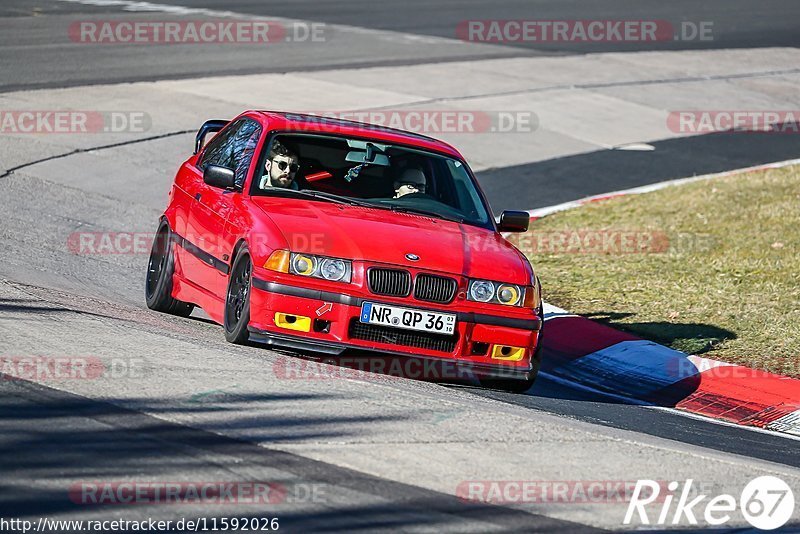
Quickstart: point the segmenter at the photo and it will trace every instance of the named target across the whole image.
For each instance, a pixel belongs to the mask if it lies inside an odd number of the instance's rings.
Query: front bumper
[[[365,298],[264,280],[254,276],[252,285],[250,330],[252,339],[274,346],[333,355],[366,351],[402,357],[406,356],[454,364],[463,372],[476,376],[527,379],[535,367],[532,361],[538,345],[542,319],[536,317],[518,318],[432,307],[420,303],[398,302],[376,296]],[[456,331],[452,337],[418,333],[406,330],[369,327],[359,323],[361,304],[366,301],[457,314]],[[305,332],[287,328],[284,322],[276,321],[276,314],[288,314],[310,319],[311,327]],[[505,360],[495,347],[505,346],[524,348],[522,357]]]

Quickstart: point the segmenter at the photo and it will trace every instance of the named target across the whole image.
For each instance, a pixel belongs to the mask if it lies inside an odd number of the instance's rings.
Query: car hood
[[[496,232],[474,226],[417,215],[400,213],[385,210],[297,199],[254,197],[253,201],[280,230],[286,240],[285,247],[293,251],[319,255],[407,266],[446,273],[523,284],[531,282],[526,259]],[[415,262],[406,258],[406,254],[413,254],[421,258]]]

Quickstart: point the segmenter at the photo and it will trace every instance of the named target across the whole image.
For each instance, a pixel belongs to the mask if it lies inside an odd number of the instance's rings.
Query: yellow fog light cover
[[[289,273],[290,256],[290,252],[287,250],[277,250],[272,253],[267,261],[264,265],[264,268],[278,272]]]
[[[501,345],[493,345],[491,355],[492,359],[495,359],[509,361],[521,361],[525,355],[525,348]]]
[[[274,318],[276,327],[305,332],[309,332],[311,328],[311,318],[307,317],[280,313],[276,313]]]

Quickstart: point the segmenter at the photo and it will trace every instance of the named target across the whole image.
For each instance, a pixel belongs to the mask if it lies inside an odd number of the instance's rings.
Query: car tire
[[[245,245],[238,253],[231,268],[226,295],[224,315],[224,327],[226,340],[231,343],[244,345],[248,344],[249,338],[248,328],[250,316],[250,295],[252,279],[252,263],[249,252]]]
[[[148,262],[147,275],[145,285],[145,298],[148,308],[157,311],[187,318],[193,312],[194,304],[184,302],[172,297],[173,279],[175,266],[175,262],[171,229],[166,221],[162,221],[155,236]]]

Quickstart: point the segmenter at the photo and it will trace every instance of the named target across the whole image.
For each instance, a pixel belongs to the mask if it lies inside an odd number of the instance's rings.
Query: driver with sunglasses
[[[294,189],[299,189],[294,179],[299,167],[299,158],[278,141],[275,141],[272,146],[268,157],[265,163],[265,173],[262,177],[259,186],[262,190],[270,187],[276,187]]]

